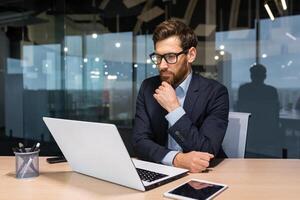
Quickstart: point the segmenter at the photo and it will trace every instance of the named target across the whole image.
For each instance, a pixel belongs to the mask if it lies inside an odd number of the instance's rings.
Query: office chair
[[[228,157],[229,158],[244,158],[245,154],[246,142],[247,135],[248,121],[251,114],[250,113],[234,112],[229,112],[229,121],[228,126],[222,145],[224,151]]]

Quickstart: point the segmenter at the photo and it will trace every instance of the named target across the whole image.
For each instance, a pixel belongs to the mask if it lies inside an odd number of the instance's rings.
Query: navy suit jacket
[[[153,95],[161,83],[159,76],[152,77],[144,80],[139,91],[136,104],[136,112],[133,133],[133,148],[138,158],[159,163],[165,156],[171,150],[167,148],[168,134],[172,136],[185,152],[196,151],[208,152],[217,156],[223,153],[221,146],[228,124],[228,117],[229,107],[228,92],[226,87],[216,81],[193,74],[185,99],[183,107],[186,113],[172,126],[168,128],[168,122],[164,117],[169,113],[154,99]]]

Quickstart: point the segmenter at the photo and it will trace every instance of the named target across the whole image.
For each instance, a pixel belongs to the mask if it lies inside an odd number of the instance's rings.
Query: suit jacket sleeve
[[[154,132],[151,126],[151,120],[148,113],[145,100],[145,96],[147,85],[145,81],[144,81],[139,91],[136,104],[136,109],[135,120],[133,129],[133,133],[132,142],[134,150],[138,158],[159,163],[170,150],[164,146],[159,144],[156,138],[155,140]]]
[[[168,132],[176,141],[182,148],[184,152],[195,151],[208,152],[213,154],[216,156],[219,152],[227,128],[228,122],[229,103],[228,94],[226,87],[220,84],[216,84],[213,88],[209,93],[211,93],[206,97],[199,97],[202,98],[207,98],[205,111],[196,119],[191,119],[187,113],[180,118],[173,126],[168,129]],[[192,112],[197,112],[197,106]],[[185,98],[189,98],[188,96]]]

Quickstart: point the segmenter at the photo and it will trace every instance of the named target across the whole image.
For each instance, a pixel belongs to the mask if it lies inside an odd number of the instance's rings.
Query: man
[[[168,20],[157,26],[153,34],[153,39],[156,52],[150,55],[151,60],[157,65],[159,72],[159,76],[152,77],[143,81],[137,98],[135,122],[133,130],[133,147],[138,157],[142,159],[188,169],[192,172],[200,172],[204,170],[209,166],[209,162],[214,156],[218,155],[225,134],[228,122],[228,114],[229,106],[227,89],[216,81],[207,79],[192,73],[191,66],[196,57],[197,38],[193,31],[183,23],[175,20]]]

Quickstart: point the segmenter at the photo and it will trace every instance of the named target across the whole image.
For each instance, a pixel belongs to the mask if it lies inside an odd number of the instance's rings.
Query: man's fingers
[[[165,81],[164,80],[161,84],[162,86],[167,87],[172,87],[170,84]]]
[[[197,168],[207,168],[209,165],[209,160],[206,159],[202,157],[198,157],[193,159],[193,163],[197,166],[199,167]]]
[[[155,93],[160,93],[164,91],[165,90],[164,86],[160,85],[156,90],[155,88]]]
[[[214,158],[214,155],[206,152],[203,154],[205,154],[207,158],[211,159]]]
[[[164,80],[161,84],[161,85],[166,86],[170,85],[165,81]]]
[[[158,89],[163,90],[165,88],[163,86],[159,86]]]
[[[208,161],[210,161],[214,156],[214,155],[209,153],[203,152],[198,152],[198,157],[203,160]]]
[[[203,166],[201,167],[203,168],[207,168],[209,165],[209,161],[208,161],[201,159],[199,161],[199,165]]]
[[[208,166],[209,165],[208,162],[202,160],[198,160],[197,162],[191,164],[190,167],[190,172],[194,173],[198,173],[203,171],[206,170],[206,169]]]
[[[208,154],[210,158],[210,159],[214,158],[214,155],[209,153]]]

